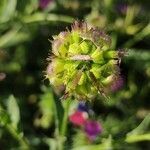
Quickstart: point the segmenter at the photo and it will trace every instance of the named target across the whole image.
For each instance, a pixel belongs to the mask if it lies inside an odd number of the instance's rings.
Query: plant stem
[[[62,123],[60,130],[60,136],[61,140],[59,141],[61,141],[60,145],[60,149],[58,150],[64,150],[65,149],[64,144],[66,140],[67,125],[69,124],[67,122],[68,118],[68,114],[70,103],[71,102],[70,99],[66,99],[68,100],[65,100],[64,107],[64,113]]]
[[[21,149],[26,150],[31,150],[31,146],[30,148],[28,141],[27,140],[23,135],[23,133],[17,131],[16,127],[15,129],[14,127],[10,122],[9,124],[8,119],[9,117],[7,113],[0,104],[0,118],[2,115],[2,120],[0,120],[0,122],[5,129],[12,135],[12,137],[18,141],[20,145]]]
[[[30,24],[28,23],[43,22],[58,21],[63,22],[70,23],[74,22],[72,21],[75,19],[70,16],[61,15],[53,14],[36,13],[35,14],[28,16],[24,16],[22,19],[23,23]]]
[[[135,35],[132,39],[129,39],[125,44],[124,42],[123,47],[125,47],[129,48],[135,44],[137,42],[141,40],[147,36],[150,35],[150,23],[144,28],[143,29],[143,30]]]
[[[5,124],[7,125],[5,126],[8,131],[19,143],[22,149],[26,150],[30,150],[30,149],[29,145],[27,141],[23,136],[22,134],[17,133],[17,131],[12,127],[13,126],[9,124]]]
[[[64,136],[67,130],[67,126],[68,114],[70,103],[70,99],[67,99],[65,104],[64,107],[64,114],[61,128],[60,134],[63,136]]]

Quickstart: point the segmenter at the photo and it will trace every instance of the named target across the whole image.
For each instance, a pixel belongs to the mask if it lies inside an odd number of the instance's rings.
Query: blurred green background
[[[54,106],[57,100],[60,104],[59,96],[53,91],[48,82],[44,77],[44,72],[48,63],[46,60],[51,48],[51,44],[48,40],[52,40],[52,36],[62,31],[66,30],[66,27],[70,28],[71,23],[75,20],[84,20],[93,25],[103,29],[112,37],[112,49],[126,49],[128,54],[123,60],[121,64],[121,70],[124,81],[122,89],[112,94],[110,101],[105,101],[98,98],[90,105],[95,117],[100,121],[104,129],[104,131],[96,143],[89,143],[88,150],[136,150],[150,149],[150,72],[150,4],[149,0],[0,0],[0,149],[5,150],[28,149],[45,150],[49,149],[56,150],[57,140],[54,135],[56,115],[55,114],[58,109]],[[68,139],[65,143],[65,149],[87,150],[84,146],[85,140],[79,138],[81,135],[74,131],[74,127],[69,123],[69,130],[66,135]],[[73,108],[78,103],[73,101],[71,105]],[[60,103],[62,111],[64,108]]]

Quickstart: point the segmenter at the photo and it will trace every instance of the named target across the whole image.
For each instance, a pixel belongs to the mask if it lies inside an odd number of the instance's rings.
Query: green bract
[[[116,81],[119,76],[119,68],[118,63],[121,56],[121,52],[111,49],[110,48],[111,41],[109,36],[104,33],[104,32],[97,28],[89,27],[85,22],[79,22],[75,21],[75,22],[72,26],[71,31],[62,32],[58,35],[53,37],[52,46],[52,55],[50,58],[51,62],[49,64],[47,68],[46,75],[50,82],[54,87],[58,87],[64,85],[65,87],[65,95],[69,96],[73,96],[78,99],[90,99],[99,93],[105,97],[108,90],[109,91],[110,86]]]

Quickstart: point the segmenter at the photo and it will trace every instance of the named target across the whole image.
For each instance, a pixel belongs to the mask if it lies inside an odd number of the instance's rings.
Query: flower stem
[[[19,143],[22,149],[29,150],[30,150],[30,149],[27,139],[25,139],[23,135],[18,133],[17,132],[10,124],[6,124],[6,126],[5,126],[8,131]]]
[[[67,99],[65,104],[64,107],[64,114],[62,123],[61,130],[60,134],[62,135],[66,135],[65,134],[67,130],[67,125],[68,113],[70,104],[70,100],[68,99]]]
[[[66,140],[67,125],[68,125],[67,121],[68,119],[68,115],[70,103],[71,102],[70,99],[66,99],[68,100],[65,100],[64,107],[64,113],[61,127],[60,132],[60,137],[62,138],[61,143],[61,150],[64,150],[64,143]]]

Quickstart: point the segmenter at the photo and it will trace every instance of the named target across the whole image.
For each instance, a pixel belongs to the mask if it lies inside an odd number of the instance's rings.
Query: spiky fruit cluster
[[[64,84],[65,88],[65,95],[69,96],[73,96],[78,99],[90,99],[99,93],[104,96],[106,96],[106,92],[110,87],[117,79],[120,73],[119,72],[118,62],[121,57],[121,52],[111,49],[110,48],[111,41],[110,37],[101,30],[97,28],[89,27],[85,22],[81,22],[75,21],[72,26],[71,31],[60,32],[59,35],[53,37],[52,46],[52,54],[50,57],[50,62],[47,68],[46,75],[50,82],[54,87],[58,87]]]

